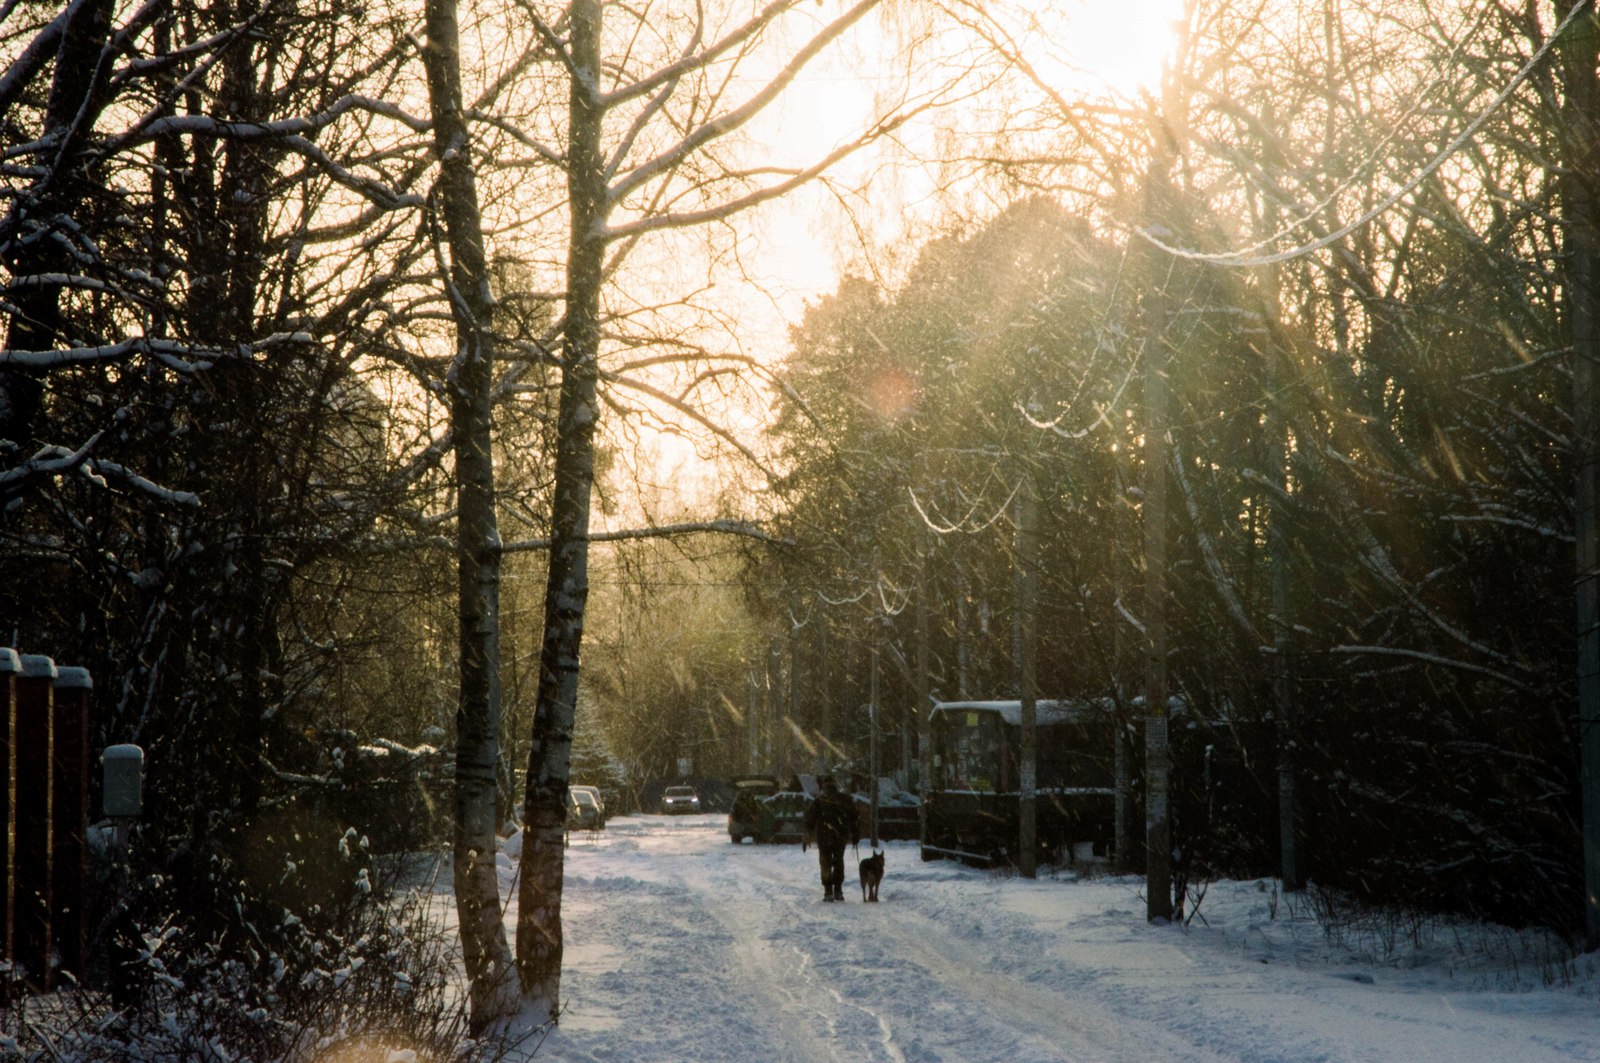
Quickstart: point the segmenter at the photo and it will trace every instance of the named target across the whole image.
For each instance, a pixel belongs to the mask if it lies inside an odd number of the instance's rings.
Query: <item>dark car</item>
[[[700,799],[694,787],[683,785],[675,785],[666,787],[660,803],[660,811],[664,814],[675,814],[698,813],[701,809]]]
[[[798,791],[781,791],[758,801],[758,808],[760,833],[755,840],[770,843],[799,843],[803,838],[805,812],[814,799],[809,794]]]
[[[760,800],[774,794],[779,790],[776,778],[770,775],[744,775],[729,780],[735,795],[728,821],[730,840],[736,845],[747,837],[761,841],[761,818]]]
[[[917,796],[901,789],[887,777],[879,781],[878,836],[879,840],[916,840],[921,835],[921,802]],[[852,794],[857,808],[859,828],[864,839],[871,836],[871,795],[864,787]]]

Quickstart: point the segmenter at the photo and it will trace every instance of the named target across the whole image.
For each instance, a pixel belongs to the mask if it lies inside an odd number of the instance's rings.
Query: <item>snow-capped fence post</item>
[[[3,796],[3,805],[0,809],[0,961],[10,960],[14,923],[14,857],[13,846],[16,800],[15,769],[15,680],[21,669],[20,657],[13,649],[0,647],[0,792]]]
[[[58,673],[53,660],[46,656],[30,654],[21,656],[21,672],[15,681],[14,734],[15,798],[12,804],[14,828],[14,921],[11,958],[35,987],[48,991],[51,975],[49,960],[51,929],[53,727],[52,723],[53,685]]]
[[[52,717],[53,737],[52,825],[53,837],[52,904],[52,934],[61,970],[81,980],[84,974],[87,952],[85,907],[87,872],[88,782],[90,702],[93,685],[89,670],[79,667],[60,667],[54,680]]]

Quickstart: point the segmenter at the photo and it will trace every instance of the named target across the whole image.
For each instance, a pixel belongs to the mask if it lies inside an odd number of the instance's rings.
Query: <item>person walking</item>
[[[821,779],[821,795],[808,806],[804,817],[803,850],[814,842],[818,849],[819,866],[825,901],[843,902],[844,852],[847,845],[859,845],[860,832],[854,799],[839,791],[836,781],[829,776]]]

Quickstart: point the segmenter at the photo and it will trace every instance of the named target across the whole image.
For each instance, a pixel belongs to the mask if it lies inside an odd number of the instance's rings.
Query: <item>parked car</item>
[[[581,829],[595,831],[603,829],[604,823],[602,811],[597,799],[583,788],[569,788],[567,810],[566,827],[568,831]]]
[[[810,794],[800,791],[781,791],[759,801],[759,816],[757,841],[765,843],[799,843],[803,838],[805,812],[814,799]]]
[[[770,775],[743,775],[728,780],[736,793],[728,820],[729,839],[735,844],[739,844],[747,837],[761,842],[761,800],[774,794],[779,790],[776,778]]]
[[[878,839],[919,839],[921,832],[921,802],[915,794],[902,790],[890,778],[879,779]],[[852,794],[856,804],[861,835],[864,839],[871,835],[871,798],[868,780],[860,779],[861,787]]]
[[[598,808],[599,814],[599,823],[597,829],[604,829],[605,824],[608,817],[605,802],[602,794],[598,787],[586,785],[569,785],[569,792],[583,792],[589,794]]]
[[[701,809],[700,799],[693,786],[667,786],[660,803],[660,811],[664,814],[677,814],[698,813]]]

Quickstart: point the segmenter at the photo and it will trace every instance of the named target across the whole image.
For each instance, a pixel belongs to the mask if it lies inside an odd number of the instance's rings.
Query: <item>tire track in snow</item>
[[[1161,1023],[1122,1013],[1095,983],[1097,973],[1059,961],[1058,942],[1031,939],[1028,924],[1003,910],[983,879],[956,868],[906,866],[903,847],[894,852],[881,904],[825,904],[816,896],[816,858],[793,847],[733,847],[706,823],[647,821],[597,840],[593,849],[570,848],[565,909],[569,949],[563,988],[573,1010],[538,1056],[561,1063],[622,1059],[711,1063],[966,1063],[979,1059],[1023,1063],[1146,1063],[1154,1057],[1207,1063],[1221,1058]],[[954,897],[942,884],[954,878],[967,879]]]
[[[766,986],[767,995],[776,1000],[792,1047],[805,1047],[808,1059],[833,1063],[860,1063],[881,1057],[863,1051],[859,1040],[851,1034],[848,1013],[864,1014],[873,1023],[882,1058],[897,1063],[907,1062],[894,1044],[892,1028],[881,1014],[848,998],[827,981],[818,964],[819,957],[829,964],[846,943],[837,928],[827,933],[822,910],[805,901],[814,891],[796,886],[793,877],[779,874],[768,861],[750,861],[726,884],[738,893],[733,902],[716,909],[730,932],[747,969]],[[764,958],[776,953],[789,955],[792,977],[773,979]],[[784,928],[817,927],[817,934],[785,932]]]

